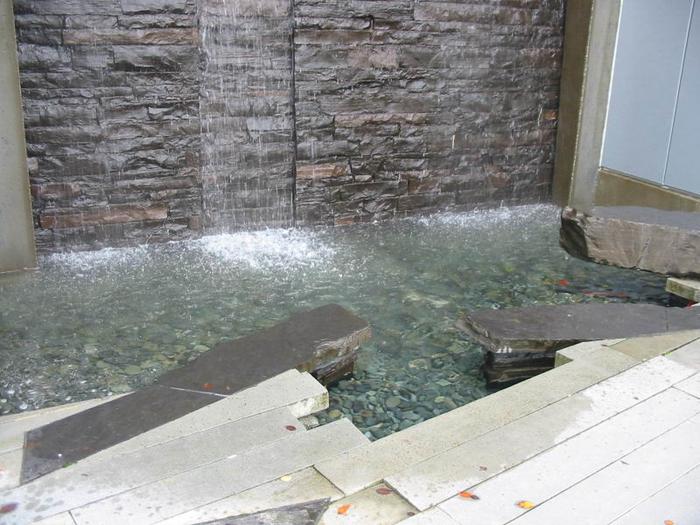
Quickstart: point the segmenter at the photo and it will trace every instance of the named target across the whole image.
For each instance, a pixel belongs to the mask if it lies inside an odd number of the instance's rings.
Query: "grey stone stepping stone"
[[[94,453],[140,434],[221,399],[219,396],[172,389],[159,386],[152,386],[29,431],[25,435],[25,441],[20,482],[25,483],[57,469],[69,465]]]
[[[582,213],[570,208],[565,209],[562,214],[560,237],[561,244],[571,255],[596,262],[628,268],[633,268],[677,276],[700,276],[700,213],[670,211],[639,207],[595,207],[588,213]]]
[[[329,383],[351,372],[358,346],[371,337],[371,329],[367,323],[339,305],[327,305],[310,311],[294,315],[287,320],[267,329],[234,341],[221,343],[186,366],[167,373],[157,380],[159,384],[186,389],[224,394],[230,394],[292,368],[311,372],[323,383]]]
[[[590,304],[546,305],[496,310],[480,310],[468,314],[458,321],[458,327],[486,348],[484,371],[488,382],[494,386],[504,386],[535,375],[552,367],[554,363],[554,355],[557,350],[582,342],[604,339],[634,337],[675,331],[700,329],[700,311],[643,304]]]
[[[671,277],[667,279],[666,286],[666,291],[675,295],[697,303],[700,302],[700,280],[683,279]]]
[[[164,374],[156,385],[30,431],[26,434],[21,479],[24,483],[183,416],[204,406],[291,369],[313,372],[320,380],[331,382],[351,372],[359,345],[371,337],[371,329],[367,323],[339,305],[328,305],[294,315],[287,320],[263,331],[231,342],[222,343],[184,367]]]
[[[247,515],[237,516],[205,522],[202,522],[196,525],[316,525],[329,503],[329,499],[322,499],[299,504],[291,505],[274,509],[267,510]]]

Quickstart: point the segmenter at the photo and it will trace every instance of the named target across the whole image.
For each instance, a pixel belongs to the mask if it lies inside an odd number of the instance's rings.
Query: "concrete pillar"
[[[594,204],[598,172],[601,165],[601,154],[621,0],[578,0],[567,2],[566,27],[560,101],[560,118],[558,131],[553,194],[556,202],[561,205],[570,205],[583,210],[591,208]]]
[[[32,268],[36,267],[36,261],[24,131],[14,25],[13,7],[11,0],[0,0],[0,272],[12,271]]]

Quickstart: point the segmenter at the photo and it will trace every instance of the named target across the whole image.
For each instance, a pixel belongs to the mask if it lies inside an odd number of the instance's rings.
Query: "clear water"
[[[355,378],[331,388],[331,407],[319,417],[324,421],[347,415],[372,438],[380,437],[488,394],[479,370],[482,360],[480,348],[455,330],[454,321],[462,311],[542,303],[566,303],[586,301],[666,301],[663,279],[655,275],[595,265],[570,258],[558,246],[558,210],[549,206],[531,206],[465,214],[446,214],[424,218],[323,230],[274,230],[209,237],[194,241],[128,249],[117,249],[48,256],[41,261],[42,272],[0,278],[0,412],[9,413],[129,390],[150,383],[164,371],[181,365],[223,339],[236,338],[285,318],[291,312],[337,301],[373,324],[374,340],[362,348]]]

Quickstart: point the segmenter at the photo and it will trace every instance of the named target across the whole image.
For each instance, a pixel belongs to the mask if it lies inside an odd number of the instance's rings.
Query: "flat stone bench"
[[[25,483],[176,419],[242,390],[291,369],[312,373],[322,383],[330,383],[352,372],[358,346],[371,337],[371,329],[367,323],[339,305],[327,305],[322,307],[293,315],[288,320],[246,337],[221,343],[183,367],[166,373],[155,384],[119,398],[29,431],[25,435],[21,482]]]
[[[489,386],[507,386],[553,368],[555,351],[581,342],[641,336],[676,331],[700,329],[700,310],[694,309],[670,308],[648,304],[589,303],[568,305],[545,305],[497,310],[479,310],[463,316],[456,324],[459,328],[486,349],[484,372]]]
[[[595,207],[588,214],[569,208],[564,209],[561,218],[560,243],[569,254],[579,258],[626,268],[633,268],[667,275],[700,277],[700,213],[669,211],[638,207]]]

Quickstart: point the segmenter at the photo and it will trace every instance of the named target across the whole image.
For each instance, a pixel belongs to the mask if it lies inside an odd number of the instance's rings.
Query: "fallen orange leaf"
[[[348,512],[351,506],[351,504],[343,504],[345,505],[341,505],[337,510],[337,513],[340,515],[346,515]]]
[[[525,500],[522,500],[518,502],[517,501],[516,505],[521,508],[526,509],[531,509],[535,507],[535,504],[529,501]]]
[[[204,383],[202,386],[203,389],[208,391],[213,389],[213,384],[209,383]]]
[[[675,522],[672,520],[665,520],[664,523],[664,525],[675,525]]]
[[[476,495],[468,491],[463,491],[459,493],[459,496],[466,499],[479,500],[480,498]]]

